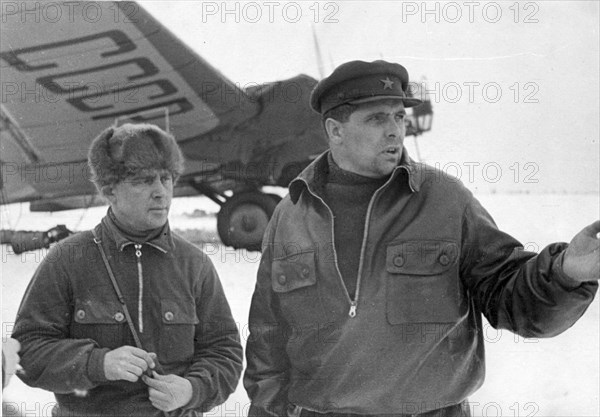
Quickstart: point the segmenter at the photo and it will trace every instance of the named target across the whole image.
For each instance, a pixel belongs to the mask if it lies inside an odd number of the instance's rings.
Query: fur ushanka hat
[[[125,124],[119,127],[109,127],[93,140],[88,153],[88,162],[92,175],[91,180],[101,192],[103,187],[113,185],[143,170],[149,169],[166,170],[172,174],[174,182],[182,174],[184,158],[173,136],[154,125],[148,124]]]

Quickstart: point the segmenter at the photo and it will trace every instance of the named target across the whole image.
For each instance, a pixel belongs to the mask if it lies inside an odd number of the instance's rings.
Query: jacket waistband
[[[423,413],[411,414],[402,413],[394,414],[361,414],[339,413],[320,413],[304,409],[300,412],[300,417],[471,417],[470,409],[468,401],[465,400],[461,403],[438,409]]]

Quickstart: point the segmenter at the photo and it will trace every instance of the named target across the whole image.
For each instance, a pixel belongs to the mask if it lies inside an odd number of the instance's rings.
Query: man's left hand
[[[182,377],[173,374],[165,375],[161,375],[153,371],[153,378],[144,375],[142,379],[149,387],[149,398],[153,406],[160,410],[169,412],[188,404],[192,397],[193,392],[190,381]]]
[[[596,280],[600,280],[600,240],[598,236],[600,232],[600,221],[596,221],[579,232],[572,240],[566,250],[563,261],[563,271],[566,275],[575,280],[580,282]]]

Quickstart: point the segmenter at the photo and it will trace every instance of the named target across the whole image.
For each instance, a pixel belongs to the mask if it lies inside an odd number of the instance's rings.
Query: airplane
[[[317,80],[302,74],[289,79],[240,88],[181,41],[136,2],[93,2],[95,10],[91,17],[86,2],[52,2],[65,15],[58,25],[53,15],[35,19],[25,14],[26,3],[10,2],[2,5],[2,36],[0,42],[0,73],[2,80],[2,97],[0,111],[0,204],[30,202],[30,211],[56,211],[90,207],[105,204],[88,178],[87,151],[93,138],[107,127],[128,122],[153,123],[174,134],[184,154],[186,170],[175,187],[174,197],[204,195],[221,206],[217,218],[218,233],[224,245],[260,251],[262,235],[280,196],[262,191],[263,186],[286,186],[305,167],[328,147],[320,118],[309,106],[309,95]],[[431,114],[430,103],[408,116],[407,135],[417,136],[426,129],[418,129],[417,112]],[[48,244],[68,235],[63,225],[52,239],[36,237],[38,243]],[[18,236],[8,231],[1,236]]]

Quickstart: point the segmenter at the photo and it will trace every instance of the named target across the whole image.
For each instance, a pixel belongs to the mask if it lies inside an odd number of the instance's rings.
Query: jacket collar
[[[96,226],[99,227],[103,226],[108,235],[115,243],[119,251],[123,251],[124,248],[129,245],[134,245],[140,243],[133,241],[124,235],[112,220],[108,214],[101,220],[101,225]],[[174,244],[168,221],[163,227],[162,231],[156,238],[142,243],[153,247],[164,253],[168,253],[172,251],[174,247]]]
[[[299,174],[289,185],[289,192],[291,200],[295,204],[298,200],[304,188],[306,188],[313,193],[319,193],[323,188],[327,180],[328,168],[328,156],[331,150],[327,150],[318,157]],[[390,182],[398,183],[399,181],[407,182],[412,192],[418,192],[422,183],[422,170],[421,166],[410,158],[404,147],[402,156],[399,164],[392,172]],[[406,176],[400,175],[404,172],[408,175]]]

